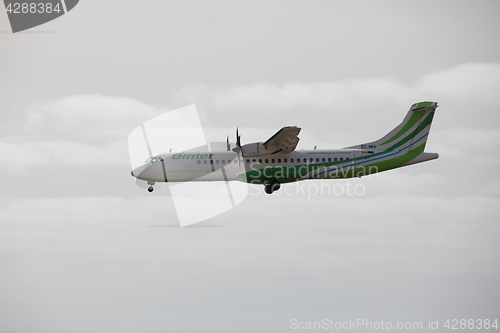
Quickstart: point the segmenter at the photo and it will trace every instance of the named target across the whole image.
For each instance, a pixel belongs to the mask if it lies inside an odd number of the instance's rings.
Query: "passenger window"
[[[214,164],[212,159],[211,161],[210,159],[210,163],[213,164]]]
[[[262,159],[259,159],[259,163],[262,163]]]
[[[275,163],[275,159],[272,159],[272,163]]]
[[[221,163],[224,164],[225,164],[225,160],[222,160]]]
[[[267,159],[265,159],[265,163],[269,163],[269,160]]]
[[[340,161],[343,161],[343,158],[341,156]]]
[[[207,160],[204,160],[204,164],[207,164]]]
[[[312,163],[313,162],[313,158],[310,158],[310,162]]]
[[[219,160],[216,160],[216,164],[219,164]]]
[[[278,163],[281,163],[281,159],[278,159]]]
[[[337,161],[337,158],[335,156],[334,161]]]
[[[319,162],[319,158],[316,158],[316,162]]]
[[[246,161],[248,165],[250,162],[250,160],[248,159]]]
[[[300,158],[297,158],[297,162],[300,163]]]
[[[252,163],[253,161],[255,164],[256,160],[257,159],[253,159]]]
[[[322,158],[322,162],[325,162],[325,158]]]
[[[328,158],[328,162],[331,162],[331,158]]]
[[[349,161],[349,158],[347,156],[346,161]]]
[[[287,163],[287,159],[285,157],[284,162],[285,163]]]

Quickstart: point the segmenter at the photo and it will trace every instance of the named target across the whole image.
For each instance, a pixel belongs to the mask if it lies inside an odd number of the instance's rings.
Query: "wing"
[[[289,153],[295,149],[299,141],[298,135],[302,129],[295,126],[288,126],[281,129],[275,134],[265,142],[263,144],[265,148],[273,154],[278,152],[282,152]]]

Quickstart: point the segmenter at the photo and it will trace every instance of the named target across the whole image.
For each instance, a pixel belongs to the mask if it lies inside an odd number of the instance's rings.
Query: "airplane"
[[[157,182],[220,181],[236,181],[264,185],[265,193],[270,194],[279,190],[282,184],[305,180],[328,179],[339,179],[359,177],[427,161],[439,158],[439,154],[424,152],[434,114],[437,107],[437,102],[424,101],[412,105],[401,123],[380,139],[340,149],[324,149],[296,150],[299,140],[300,128],[295,126],[284,127],[266,141],[241,145],[238,129],[236,131],[236,146],[232,149],[228,138],[224,149],[211,151],[206,145],[181,152],[169,152],[151,156],[141,165],[130,171],[133,177],[147,182],[149,193],[154,190],[153,185]]]

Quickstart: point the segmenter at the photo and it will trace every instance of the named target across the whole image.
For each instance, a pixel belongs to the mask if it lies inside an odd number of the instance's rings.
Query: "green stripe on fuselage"
[[[424,113],[422,112],[414,112],[408,121],[398,133],[391,138],[385,142],[380,145],[384,145],[391,142],[395,140],[404,134],[411,128],[418,123],[419,120],[423,117]]]
[[[346,172],[342,172],[328,177],[328,179],[334,179],[351,178],[365,176],[397,168],[402,166],[415,158],[423,152],[425,147],[425,143],[421,145],[401,156],[378,162],[373,163],[363,166],[358,166],[354,169],[349,170]]]
[[[330,168],[339,165],[346,164],[346,161],[331,162],[288,166],[271,167],[261,169],[251,170],[246,172],[247,182],[251,182],[262,185],[265,181],[265,177],[275,177],[281,183],[294,182],[311,172],[320,168]],[[333,176],[328,178],[350,178],[357,177],[359,172],[368,176],[370,167],[376,167],[379,172],[399,167],[417,157],[426,148],[424,143],[406,153],[404,155],[387,160],[373,163],[367,165],[340,171],[337,176]],[[381,152],[354,158],[349,161],[351,163],[365,159],[369,159],[389,153],[400,147],[414,138],[432,122],[435,111],[431,111],[418,127],[414,131],[394,145]],[[343,167],[349,167],[349,165],[345,165]]]

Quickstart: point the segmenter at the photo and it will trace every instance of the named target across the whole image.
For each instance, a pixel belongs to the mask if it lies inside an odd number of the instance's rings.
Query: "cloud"
[[[439,101],[442,108],[443,118],[445,122],[443,127],[457,127],[498,129],[498,124],[500,121],[500,114],[497,109],[500,104],[500,96],[497,91],[500,91],[500,64],[496,63],[490,64],[464,64],[445,70],[440,71],[426,75],[419,80],[414,88],[422,93],[420,94]]]
[[[478,63],[465,63],[449,69],[439,71],[425,75],[417,82],[416,87],[417,90],[441,99],[445,102],[453,103],[457,105],[466,104],[467,107],[472,106],[481,106],[489,109],[498,107],[499,98],[497,93],[500,88],[500,63],[494,63],[484,64]]]
[[[135,319],[154,309],[154,327],[186,327],[185,317],[213,311],[237,315],[243,313],[264,323],[287,322],[294,315],[313,316],[335,315],[335,319],[374,315],[372,304],[383,304],[378,315],[416,318],[459,313],[493,315],[498,305],[498,289],[496,285],[500,272],[492,262],[498,261],[498,199],[478,196],[447,198],[401,194],[359,198],[317,197],[309,201],[303,197],[263,196],[248,200],[236,209],[211,220],[208,224],[224,226],[216,228],[164,228],[151,226],[172,226],[175,218],[171,201],[157,196],[121,198],[114,196],[70,198],[1,198],[2,224],[0,260],[9,268],[0,278],[3,323],[15,322],[23,327],[20,313],[31,318],[26,324],[42,324],[43,318],[51,318],[42,325],[59,328],[56,316],[80,321],[93,315],[104,328],[107,324],[126,332],[136,331]],[[209,318],[193,328],[219,323],[223,318]],[[267,319],[262,312],[275,314]]]
[[[115,142],[103,145],[94,145],[68,141],[55,140],[53,141],[41,141],[18,143],[8,143],[4,142],[0,143],[0,152],[5,158],[3,164],[3,168],[13,168],[17,169],[32,168],[66,166],[81,167],[94,167],[115,166],[123,163],[122,159],[127,157],[128,151],[126,144],[122,142]]]
[[[372,78],[331,82],[294,82],[281,85],[262,82],[248,85],[216,86],[193,85],[183,87],[173,93],[169,105],[160,107],[143,103],[129,98],[95,95],[69,96],[61,99],[35,104],[26,112],[24,122],[3,124],[4,128],[0,151],[5,160],[1,167],[4,175],[13,175],[24,170],[34,175],[34,169],[61,167],[100,170],[104,167],[128,166],[127,138],[131,130],[145,121],[176,107],[196,102],[204,126],[207,139],[211,141],[222,141],[228,133],[234,142],[234,128],[239,125],[243,143],[265,140],[286,124],[302,126],[300,148],[311,148],[317,145],[321,148],[342,147],[381,137],[399,123],[413,102],[429,99],[440,101],[427,147],[428,151],[441,153],[441,158],[427,166],[422,165],[401,169],[390,178],[395,185],[398,173],[415,176],[421,173],[432,173],[440,177],[431,181],[442,185],[447,193],[484,193],[498,195],[490,176],[500,163],[500,158],[491,153],[490,146],[500,139],[500,131],[495,125],[498,115],[496,105],[500,105],[500,96],[492,93],[500,80],[500,64],[466,64],[426,75],[411,86],[391,78]],[[418,188],[417,193],[427,193]],[[464,178],[457,184],[456,178]],[[462,177],[472,173],[473,177]]]
[[[394,99],[393,91],[401,89],[402,84],[393,79],[369,78],[370,79],[347,80],[335,82],[315,82],[305,83],[297,82],[280,85],[263,82],[249,85],[230,86],[226,87],[186,86],[175,92],[173,100],[180,103],[190,98],[196,98],[201,94],[201,102],[206,101],[212,104],[214,108],[221,109],[237,106],[245,108],[253,108],[258,112],[264,112],[263,107],[270,109],[290,109],[307,106],[317,109],[331,108],[336,106],[340,108],[356,108],[370,106],[368,101],[387,102]]]
[[[439,143],[439,146],[446,150],[447,156],[463,159],[469,158],[472,162],[479,162],[483,163],[486,161],[479,161],[476,159],[480,156],[488,157],[490,159],[490,163],[498,158],[495,154],[491,154],[493,144],[500,141],[500,131],[496,129],[484,128],[475,128],[455,127],[448,129],[441,130],[435,134],[433,139]]]
[[[169,110],[167,107],[157,107],[145,104],[129,98],[94,95],[78,95],[32,105],[25,113],[23,122],[13,121],[9,124],[4,124],[5,128],[0,146],[0,154],[6,158],[2,168],[37,168],[45,166],[72,166],[99,167],[111,165],[118,165],[128,160],[128,152],[126,139],[132,130],[143,122]]]
[[[147,318],[151,329],[166,328],[198,330],[227,321],[226,317],[205,316],[202,323],[187,320],[195,314],[223,313],[237,319],[233,324],[250,317],[281,330],[298,313],[304,316],[334,316],[345,320],[362,316],[426,318],[450,315],[493,317],[497,305],[499,269],[490,263],[498,261],[498,200],[500,184],[495,176],[500,160],[489,147],[500,138],[500,131],[491,125],[497,115],[492,101],[475,99],[483,113],[474,121],[468,108],[473,104],[459,88],[456,93],[435,89],[438,107],[427,149],[442,154],[438,160],[350,181],[366,187],[365,196],[313,195],[294,190],[317,182],[284,183],[280,195],[250,195],[237,207],[206,222],[219,228],[174,228],[178,223],[172,199],[156,191],[151,194],[134,186],[128,172],[127,136],[140,123],[173,108],[195,102],[202,112],[209,139],[227,134],[236,124],[245,126],[244,142],[265,140],[283,125],[302,125],[301,147],[317,144],[331,148],[332,142],[352,144],[381,136],[398,124],[413,101],[424,100],[431,83],[470,78],[471,67],[465,66],[426,77],[410,86],[389,78],[380,78],[322,83],[259,84],[225,87],[187,86],[174,93],[169,106],[158,107],[127,99],[99,95],[73,96],[33,106],[16,130],[4,132],[0,152],[4,158],[1,175],[6,185],[0,201],[2,224],[0,259],[9,270],[0,279],[4,327],[31,329],[32,325],[64,331],[60,317],[79,323],[103,313],[107,315],[98,318],[99,327],[111,327],[126,332],[145,327],[135,318]],[[29,186],[48,186],[42,190],[44,198],[30,198]],[[346,181],[330,181],[327,185],[345,185]],[[22,320],[20,313],[31,318],[29,323]],[[247,331],[263,330],[257,324]],[[471,66],[481,72],[484,65]],[[165,313],[169,314],[168,324],[163,321]]]
[[[295,124],[303,127],[314,124],[323,128],[328,125],[338,125],[339,129],[344,131],[339,124],[357,120],[362,127],[363,125],[359,118],[362,111],[363,121],[369,122],[387,114],[389,110],[395,106],[403,105],[407,109],[417,97],[411,89],[394,79],[386,78],[371,78],[355,80],[344,80],[336,82],[315,82],[305,83],[299,82],[280,85],[262,82],[250,85],[244,85],[224,87],[186,86],[173,93],[172,101],[174,105],[180,105],[188,103],[196,103],[200,109],[210,114],[212,121],[227,125],[235,122],[242,123],[246,126],[259,126],[276,123],[287,124]]]
[[[179,106],[195,103],[199,110],[203,111],[207,125],[217,127],[250,127],[265,127],[277,129],[287,125],[295,125],[315,132],[319,140],[332,139],[338,140],[338,135],[349,140],[372,140],[380,137],[396,126],[401,121],[412,103],[426,100],[437,101],[440,106],[436,118],[439,128],[467,127],[497,129],[496,125],[500,119],[498,108],[500,104],[500,63],[485,64],[478,63],[460,65],[452,68],[425,75],[413,84],[407,84],[389,77],[346,80],[330,82],[293,82],[280,85],[264,82],[246,85],[216,86],[195,85],[182,87],[172,94],[172,105]]]
[[[100,144],[112,141],[120,140],[139,124],[157,115],[170,110],[165,107],[157,107],[139,102],[131,98],[96,95],[76,95],[32,106],[26,115],[26,121],[22,127],[24,136],[34,139],[61,139],[79,142],[88,142]]]

